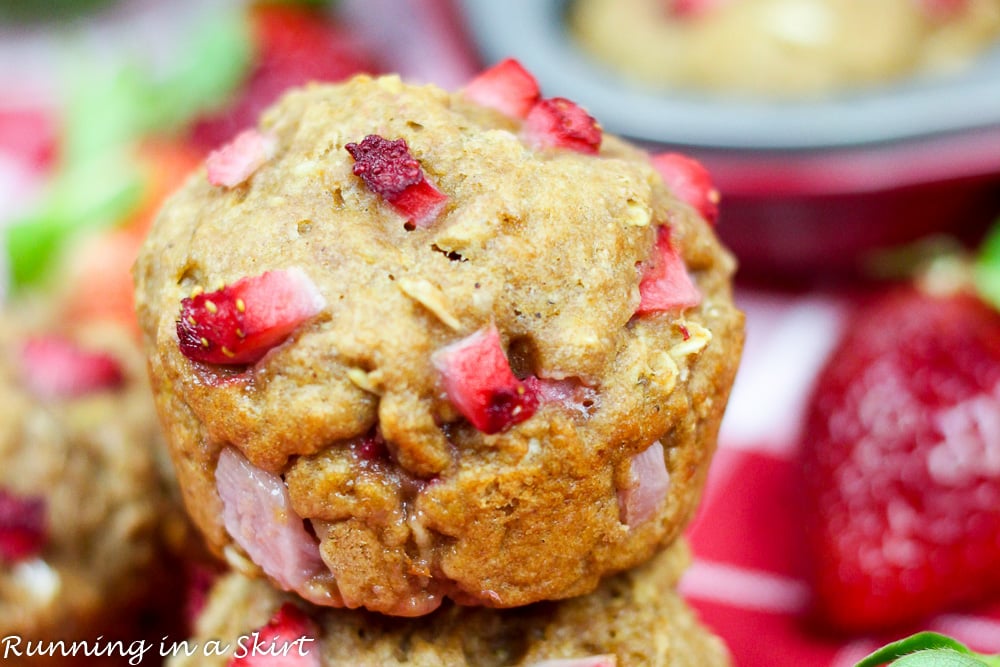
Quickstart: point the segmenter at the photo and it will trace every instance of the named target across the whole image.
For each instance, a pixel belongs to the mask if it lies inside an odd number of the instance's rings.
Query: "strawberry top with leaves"
[[[809,525],[818,613],[833,627],[854,631],[904,624],[940,610],[1000,592],[1000,501],[1000,314],[968,293],[937,297],[909,287],[886,295],[856,312],[846,334],[817,381],[804,432],[805,468],[813,519]]]

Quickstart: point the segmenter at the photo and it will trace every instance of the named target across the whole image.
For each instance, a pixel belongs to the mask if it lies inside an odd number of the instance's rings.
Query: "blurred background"
[[[0,3],[0,291],[9,314],[28,300],[47,300],[64,328],[104,320],[134,332],[129,267],[162,199],[212,150],[248,126],[284,89],[313,80],[336,81],[360,72],[399,72],[406,78],[458,89],[484,67],[513,55],[537,77],[546,96],[566,96],[589,110],[608,131],[624,135],[653,152],[680,151],[705,164],[722,196],[717,232],[740,261],[736,298],[748,315],[748,342],[703,506],[689,533],[696,560],[682,587],[707,624],[728,641],[738,665],[851,665],[872,648],[909,630],[928,628],[949,633],[981,651],[1000,652],[1000,578],[974,572],[976,594],[952,598],[891,628],[833,628],[814,608],[816,557],[809,551],[808,525],[819,521],[802,497],[814,427],[807,424],[821,369],[836,362],[842,336],[868,316],[870,304],[901,286],[935,284],[935,297],[972,294],[996,328],[983,335],[1000,342],[1000,325],[990,300],[1000,292],[1000,247],[985,238],[1000,213],[1000,2],[993,0],[360,0],[259,3],[185,0],[13,0]],[[1000,376],[990,367],[977,374],[987,401],[972,427],[981,448],[1000,456]],[[976,537],[994,544],[986,562],[1000,567],[1000,510],[983,510]],[[1000,494],[1000,469],[977,476],[976,486]],[[996,345],[975,354],[1000,367]],[[914,512],[929,504],[910,495]],[[948,398],[958,405],[971,393]]]

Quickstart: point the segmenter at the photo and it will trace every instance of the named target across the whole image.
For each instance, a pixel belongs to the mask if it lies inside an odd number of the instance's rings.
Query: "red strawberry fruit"
[[[256,3],[251,10],[255,57],[252,71],[233,103],[215,115],[203,118],[195,124],[190,138],[202,149],[212,149],[230,140],[243,129],[254,125],[262,112],[290,88],[314,81],[336,82],[359,72],[376,72],[377,68],[358,43],[322,9],[282,2]]]
[[[29,497],[12,494],[4,489],[0,489],[0,564],[11,564],[34,557],[44,548],[47,538],[45,500],[40,497]]]
[[[713,184],[708,170],[698,161],[688,156],[677,153],[664,153],[652,157],[651,162],[665,183],[674,195],[697,210],[709,224],[714,224],[718,217],[718,207],[720,200],[720,194]]]
[[[266,272],[262,275],[244,278],[210,293],[203,292],[182,300],[180,316],[177,322],[177,332],[181,352],[193,361],[216,364],[253,364],[285,339],[304,322],[319,313],[325,305],[325,301],[310,278],[299,268]]]
[[[124,378],[121,367],[117,359],[107,353],[84,350],[70,340],[54,335],[31,337],[21,347],[20,366],[22,381],[33,394],[44,399],[57,399],[78,397],[93,392],[121,387]]]
[[[812,519],[807,526],[815,573],[815,601],[819,613],[828,626],[849,631],[864,631],[907,623],[956,605],[967,604],[1000,593],[1000,405],[1000,315],[970,294],[932,297],[913,287],[887,294],[856,313],[843,339],[820,375],[809,408],[804,433],[804,465]]]
[[[495,109],[511,117],[524,118],[540,98],[540,89],[535,77],[522,66],[516,59],[508,58],[481,73],[468,83],[463,92],[466,98],[479,105]]]
[[[716,8],[728,2],[730,0],[666,0],[666,9],[670,16],[681,19],[693,19],[704,16]]]
[[[668,227],[661,225],[657,231],[657,239],[653,254],[647,264],[639,286],[640,302],[635,314],[640,315],[664,311],[674,311],[696,306],[700,303],[702,297],[687,271],[682,258],[670,242],[670,232]]]
[[[388,140],[378,135],[368,135],[359,143],[348,143],[345,148],[355,160],[353,173],[362,178],[369,190],[382,197],[389,203],[414,226],[424,228],[429,227],[444,208],[447,198],[425,176],[419,162],[411,155],[404,139]]]
[[[568,99],[558,97],[541,100],[534,105],[527,114],[522,131],[522,135],[528,144],[538,149],[549,148],[561,148],[588,154],[597,154],[602,140],[602,131],[597,121],[583,109]]]
[[[321,667],[320,650],[316,643],[317,630],[315,625],[301,609],[287,601],[272,617],[266,625],[243,638],[237,643],[234,654],[228,663],[228,667]]]
[[[949,18],[965,10],[968,4],[968,0],[918,0],[918,5],[930,18],[940,20]]]
[[[447,396],[460,413],[480,431],[487,434],[501,432],[532,417],[538,405],[538,398],[513,373],[503,350],[498,330],[493,324],[433,353],[432,362],[441,374]]]

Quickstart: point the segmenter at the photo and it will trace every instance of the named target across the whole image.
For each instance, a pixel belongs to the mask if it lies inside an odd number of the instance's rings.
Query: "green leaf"
[[[892,663],[892,667],[987,667],[986,663],[976,657],[949,649],[925,649],[904,656]]]
[[[947,649],[951,655],[972,655],[966,646],[947,636],[931,632],[920,632],[887,645],[867,656],[856,664],[855,667],[877,667],[907,655],[928,650]],[[929,665],[934,663],[913,663],[911,667],[921,664]],[[983,663],[979,662],[972,662],[977,667],[981,667]],[[963,663],[940,663],[958,666]]]
[[[974,265],[974,277],[976,288],[981,298],[1000,310],[1000,222],[998,222],[981,245],[979,254]]]

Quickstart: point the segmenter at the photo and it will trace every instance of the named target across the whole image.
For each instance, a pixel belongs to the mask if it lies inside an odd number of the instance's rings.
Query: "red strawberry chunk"
[[[20,365],[22,380],[27,388],[35,395],[44,399],[74,398],[98,391],[118,388],[124,383],[124,377],[119,361],[109,354],[84,350],[70,340],[57,336],[50,335],[31,338],[25,342],[21,350]]]
[[[31,107],[8,107],[6,100],[0,108],[0,154],[9,154],[37,172],[43,172],[50,167],[55,160],[58,144],[58,130],[55,113],[47,109]]]
[[[535,77],[522,66],[516,59],[508,58],[482,72],[466,85],[463,94],[467,99],[479,105],[495,109],[509,116],[520,118],[524,118],[540,98],[540,89]]]
[[[645,270],[639,286],[640,296],[640,303],[635,315],[642,315],[655,312],[677,310],[697,306],[701,300],[701,294],[688,273],[681,257],[671,245],[669,227],[662,226],[658,229],[656,246]]]
[[[678,198],[695,208],[709,224],[714,224],[718,217],[718,208],[720,200],[720,193],[714,186],[708,170],[699,162],[691,157],[676,153],[663,153],[652,158],[652,164],[673,194]]]
[[[265,626],[249,634],[244,641],[237,644],[234,654],[228,663],[228,667],[321,667],[320,650],[316,643],[317,628],[308,616],[298,607],[289,601],[282,605]]]
[[[911,288],[891,293],[859,310],[817,381],[803,432],[804,462],[810,550],[813,558],[816,609],[828,627],[852,632],[874,630],[916,621],[933,613],[1000,594],[1000,372],[1000,315],[970,296],[934,298]]]
[[[730,1],[731,0],[666,0],[666,9],[670,16],[685,20],[698,18],[704,16],[718,7]]]
[[[0,564],[11,564],[34,557],[41,552],[47,542],[46,511],[45,501],[43,497],[14,495],[6,490],[0,488]]]
[[[246,181],[259,168],[275,155],[278,140],[273,135],[265,134],[253,129],[249,129],[240,133],[231,141],[217,150],[211,152],[206,159],[207,179],[212,185],[232,188]]]
[[[918,4],[928,17],[934,19],[941,20],[949,18],[965,10],[968,4],[968,0],[918,0]]]
[[[536,149],[551,148],[563,148],[587,154],[597,154],[602,140],[602,131],[597,121],[583,109],[568,99],[558,98],[543,99],[536,103],[527,114],[521,134],[527,142]]]
[[[282,342],[303,323],[321,311],[326,302],[310,278],[299,268],[292,269],[271,271],[258,276],[244,278],[213,292],[199,294],[182,300],[177,329],[180,349],[185,356],[194,361],[217,364],[253,364]]]
[[[432,362],[441,374],[447,396],[460,413],[481,432],[491,434],[503,431],[530,418],[538,407],[538,398],[513,373],[503,350],[498,330],[493,324],[433,353]]]
[[[405,139],[388,140],[378,135],[368,135],[359,143],[349,143],[344,147],[354,159],[353,173],[362,178],[369,190],[382,197],[412,224],[422,228],[429,227],[442,211],[448,198],[440,192],[425,176],[419,162],[411,156]]]
[[[597,409],[599,404],[599,394],[595,389],[586,385],[577,378],[556,379],[542,378],[535,376],[528,376],[522,381],[531,393],[535,394],[539,402],[559,405],[566,409],[584,416],[589,415]]]

